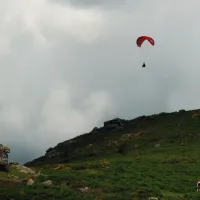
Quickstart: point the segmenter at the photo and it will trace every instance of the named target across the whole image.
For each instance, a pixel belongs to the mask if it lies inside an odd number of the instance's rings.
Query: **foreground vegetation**
[[[106,133],[107,137],[100,141],[96,141],[95,149],[89,150],[85,147],[81,152],[79,158],[77,157],[61,164],[51,164],[45,161],[32,163],[32,167],[36,172],[40,172],[40,175],[27,174],[19,173],[14,167],[10,172],[17,179],[31,178],[36,182],[32,185],[27,186],[26,182],[16,183],[9,183],[5,181],[11,177],[2,172],[0,175],[0,199],[41,200],[45,199],[54,200],[60,199],[75,200],[117,200],[132,200],[147,199],[150,197],[156,197],[160,200],[200,200],[200,193],[196,191],[196,184],[200,176],[199,146],[200,142],[200,119],[198,116],[198,111],[187,111],[176,113],[159,115],[150,120],[149,118],[140,120],[137,124],[134,122],[124,127],[123,130],[114,130]],[[47,185],[42,183],[47,180],[51,180],[53,184]],[[86,144],[84,135],[81,142]],[[126,137],[121,137],[127,134],[130,134]],[[96,137],[94,133],[91,137]],[[90,141],[86,146],[92,142]]]

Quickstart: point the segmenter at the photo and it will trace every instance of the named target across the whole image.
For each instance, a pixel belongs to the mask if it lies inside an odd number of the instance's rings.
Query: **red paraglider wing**
[[[138,47],[141,47],[142,43],[146,40],[148,40],[154,47],[155,42],[154,39],[148,36],[141,36],[137,39],[136,43]]]

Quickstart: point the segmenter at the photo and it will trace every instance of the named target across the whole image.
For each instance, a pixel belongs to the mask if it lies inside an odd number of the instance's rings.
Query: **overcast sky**
[[[200,23],[199,0],[170,0],[166,1],[154,0],[142,0],[138,1],[128,0],[36,0],[32,1],[22,0],[0,0],[0,125],[1,143],[8,144],[11,148],[10,159],[22,162],[29,161],[45,153],[48,148],[73,137],[90,131],[96,126],[102,126],[104,121],[117,117],[131,119],[141,115],[147,115],[162,112],[169,112],[181,109],[195,109],[200,108]],[[135,41],[139,35],[148,35],[154,38],[156,43],[154,47],[146,41],[141,49],[136,46]],[[142,62],[146,62],[147,68],[141,68]]]

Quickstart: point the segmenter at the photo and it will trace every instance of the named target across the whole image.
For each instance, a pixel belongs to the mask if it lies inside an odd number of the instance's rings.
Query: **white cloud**
[[[30,1],[20,0],[16,2],[11,0],[8,0],[7,3],[0,2],[2,6],[2,10],[0,23],[1,23],[0,36],[1,40],[0,45],[0,49],[4,49],[3,53],[7,53],[10,48],[10,44],[15,36],[28,32],[33,35],[37,44],[49,44],[56,42],[58,35],[54,35],[53,39],[50,35],[48,30],[54,31],[59,33],[63,31],[63,37],[71,36],[83,42],[89,42],[93,41],[98,38],[99,35],[103,28],[104,19],[100,11],[96,9],[84,9],[73,7],[69,5],[64,7],[58,4],[53,4],[46,0],[40,0]]]
[[[24,160],[41,155],[49,146],[53,146],[60,142],[90,130],[95,126],[100,126],[106,120],[117,116],[127,118],[132,118],[138,115],[177,110],[183,108],[190,109],[200,107],[198,90],[200,83],[198,76],[200,62],[198,54],[200,29],[198,25],[200,15],[199,10],[200,2],[196,0],[192,3],[186,0],[182,0],[162,2],[158,0],[144,0],[137,2],[130,0],[121,4],[110,1],[95,2],[87,1],[85,5],[81,4],[77,1],[74,5],[68,1],[62,3],[44,0],[36,0],[32,1],[22,0],[17,1],[11,0],[4,1],[0,0],[0,130],[3,137],[2,142],[16,147],[19,151],[13,150],[13,158]],[[155,48],[147,44],[141,50],[134,44],[137,37],[143,34],[153,36],[156,42]],[[148,66],[144,69],[140,68],[144,60]],[[21,151],[27,151],[21,159]]]
[[[79,133],[80,134],[91,130],[92,126],[101,120],[101,118],[106,116],[107,112],[111,114],[113,110],[112,99],[106,91],[99,91],[92,93],[89,97],[85,98],[79,100],[80,104],[84,104],[82,109],[78,108],[73,105],[73,100],[74,96],[70,86],[66,83],[62,81],[58,81],[50,91],[44,104],[43,109],[41,113],[41,122],[37,132],[38,134],[38,144],[43,145],[45,140],[46,145],[50,144],[50,140],[54,146],[56,141],[57,143],[66,139],[66,137],[71,138],[75,135]]]

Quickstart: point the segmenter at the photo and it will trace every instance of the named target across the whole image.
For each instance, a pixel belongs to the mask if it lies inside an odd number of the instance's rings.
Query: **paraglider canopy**
[[[136,43],[138,47],[141,47],[144,41],[148,40],[147,41],[153,46],[155,45],[155,42],[153,38],[148,36],[141,36],[137,38]],[[142,66],[142,68],[146,67],[145,61]]]
[[[144,41],[146,40],[150,42],[154,47],[155,43],[154,39],[148,36],[141,36],[137,38],[136,43],[138,47],[141,47]]]

